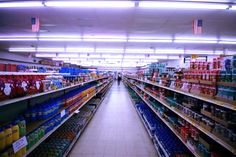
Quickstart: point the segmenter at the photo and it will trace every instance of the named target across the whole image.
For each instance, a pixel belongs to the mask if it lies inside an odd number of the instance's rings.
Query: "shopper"
[[[121,79],[122,81],[122,77],[120,73],[118,75],[118,87],[120,84]]]

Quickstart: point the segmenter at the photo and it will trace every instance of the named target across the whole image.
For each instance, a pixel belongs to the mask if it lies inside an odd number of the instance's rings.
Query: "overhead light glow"
[[[43,57],[47,58],[56,57],[56,54],[37,54],[34,56],[39,57]]]
[[[227,9],[229,6],[225,4],[208,3],[190,2],[163,2],[145,1],[141,1],[143,2],[139,2],[139,7],[142,8],[150,8],[167,9],[207,9],[205,10],[212,9]]]
[[[122,55],[112,55],[108,54],[104,54],[103,53],[102,58],[114,58],[114,59],[118,58],[122,58],[124,56]]]
[[[66,48],[66,52],[74,52],[83,53],[87,53],[94,52],[94,48],[87,47],[89,48]]]
[[[184,54],[184,50],[179,50],[171,49],[173,50],[169,49],[156,49],[155,53],[158,54]]]
[[[154,50],[152,49],[126,49],[126,51],[124,52],[129,53],[135,53],[133,54],[137,53],[141,53],[147,54],[151,53],[149,54],[154,53]]]
[[[135,58],[133,59],[137,58],[135,59],[141,59],[145,58],[145,55],[125,55],[124,58],[129,58],[127,59]]]
[[[82,39],[78,38],[39,38],[39,41],[82,41]]]
[[[12,52],[36,52],[36,48],[9,48],[9,51]]]
[[[106,38],[108,39],[98,38],[92,38],[94,39],[90,38],[92,39],[86,38],[84,38],[83,41],[88,42],[125,42],[128,40],[124,39],[113,39],[111,38],[112,39]]]
[[[45,4],[46,6],[53,7],[73,7],[90,8],[130,8],[135,6],[135,3],[131,1],[46,1]]]
[[[173,41],[171,39],[167,40],[169,39],[129,39],[128,42],[135,42],[150,43],[169,43]]]
[[[219,41],[219,44],[230,44],[235,45],[236,43],[236,41]]]
[[[214,44],[218,43],[218,40],[215,38],[203,38],[189,37],[176,37],[174,41],[176,43],[195,43],[210,44]]]
[[[37,50],[36,48],[37,52],[64,52],[64,48],[37,48]]]
[[[105,48],[97,48],[96,51],[98,53],[124,53],[124,49],[119,49]]]
[[[71,58],[74,57],[76,58],[80,55],[77,54],[58,54],[57,58],[58,57],[67,57]]]
[[[35,38],[0,38],[0,41],[37,41],[37,39]]]
[[[26,2],[1,2],[0,8],[16,8],[23,7],[21,8],[30,7],[42,7],[45,5],[41,4],[43,3],[39,1],[37,2],[38,1],[32,2],[34,1],[30,1]]]
[[[164,56],[160,55],[152,55],[148,58],[157,59],[168,59],[168,56],[166,54],[165,56],[163,55]]]

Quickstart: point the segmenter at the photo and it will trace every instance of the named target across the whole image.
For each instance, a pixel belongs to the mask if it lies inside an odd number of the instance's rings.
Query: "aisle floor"
[[[136,111],[128,95],[128,91],[122,83],[118,87],[117,82],[114,82],[113,86],[107,94],[106,97],[89,124],[75,145],[69,156],[72,157],[157,157],[157,154],[153,144],[140,119],[136,112]]]

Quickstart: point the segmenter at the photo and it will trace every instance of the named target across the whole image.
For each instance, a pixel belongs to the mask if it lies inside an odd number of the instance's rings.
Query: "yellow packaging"
[[[11,145],[12,143],[12,132],[11,125],[9,125],[5,128],[4,132],[5,136],[5,141],[6,147]]]
[[[0,151],[2,151],[5,147],[6,143],[5,139],[6,141],[5,137],[5,134],[3,129],[1,127],[0,130]]]
[[[19,127],[17,123],[18,122],[13,122],[11,129],[12,129],[12,141],[14,142],[18,140],[19,138]]]

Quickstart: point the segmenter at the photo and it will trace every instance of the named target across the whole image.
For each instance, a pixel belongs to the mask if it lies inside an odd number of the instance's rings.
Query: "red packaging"
[[[6,64],[0,64],[0,71],[6,71]]]

